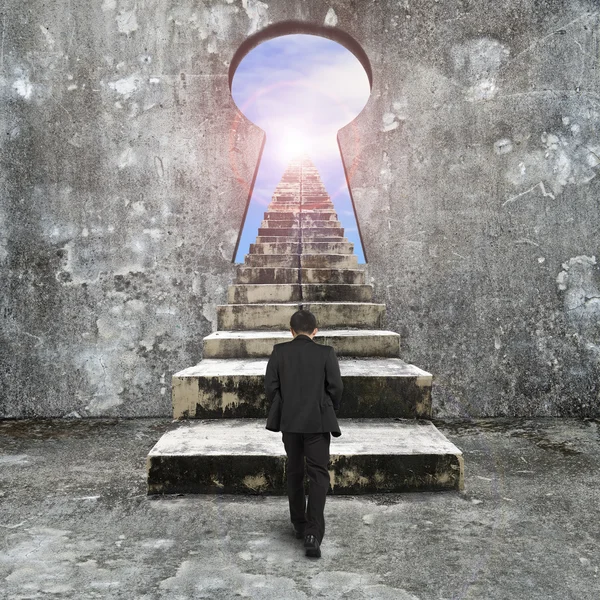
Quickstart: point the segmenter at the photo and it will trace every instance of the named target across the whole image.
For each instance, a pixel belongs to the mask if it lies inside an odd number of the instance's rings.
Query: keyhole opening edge
[[[262,43],[271,39],[292,34],[298,34],[315,35],[329,39],[340,44],[353,54],[363,67],[367,76],[370,90],[373,86],[373,77],[371,65],[366,53],[358,41],[345,31],[336,27],[322,26],[316,24],[291,20],[277,23],[268,26],[244,40],[234,55],[229,65],[228,79],[230,94],[232,94],[233,79],[236,71],[243,59],[249,52]],[[247,199],[231,261],[232,264],[236,264],[236,259],[261,162],[266,140],[266,132],[259,128],[262,136],[256,164],[250,185]],[[367,250],[365,246],[352,192],[348,170],[341,146],[338,133],[336,138],[348,191],[363,252],[365,263],[368,263]],[[232,98],[237,110],[236,120],[247,119]],[[357,117],[345,126],[352,125]]]

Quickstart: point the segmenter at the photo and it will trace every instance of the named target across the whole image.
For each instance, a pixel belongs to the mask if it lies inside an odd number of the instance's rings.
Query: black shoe
[[[311,557],[321,557],[320,544],[318,540],[315,535],[309,534],[305,536],[304,544],[305,550],[305,555]]]
[[[304,537],[304,533],[303,530],[299,530],[295,528],[294,529],[296,539],[301,539]]]

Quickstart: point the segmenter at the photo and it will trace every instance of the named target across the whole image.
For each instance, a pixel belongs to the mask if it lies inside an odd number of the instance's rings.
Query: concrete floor
[[[0,598],[151,599],[243,598],[292,600],[318,597],[354,600],[539,599],[597,600],[599,595],[600,499],[600,422],[550,419],[520,420],[497,419],[435,424],[464,452],[466,469],[465,491],[364,496],[329,496],[326,507],[326,530],[321,559],[305,558],[301,541],[293,538],[286,497],[185,496],[147,497],[145,493],[145,461],[147,452],[165,431],[174,426],[169,419],[85,420],[0,421]]]

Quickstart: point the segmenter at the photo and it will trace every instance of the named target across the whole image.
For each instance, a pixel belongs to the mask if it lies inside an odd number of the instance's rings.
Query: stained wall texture
[[[215,305],[222,303],[235,271],[231,261],[262,142],[262,133],[239,114],[229,94],[229,64],[243,40],[288,19],[341,29],[358,41],[371,61],[374,88],[365,110],[339,135],[377,299],[388,304],[388,327],[403,334],[403,358],[433,372],[435,415],[600,415],[600,273],[598,268],[600,224],[600,8],[596,0],[406,0],[402,2],[317,1],[83,0],[6,0],[2,8],[0,66],[0,311],[0,416],[170,416],[170,376],[201,359],[201,339],[215,328]]]

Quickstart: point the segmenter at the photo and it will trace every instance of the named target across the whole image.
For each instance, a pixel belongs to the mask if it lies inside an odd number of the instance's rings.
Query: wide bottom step
[[[164,434],[147,456],[148,494],[207,493],[286,495],[286,458],[281,434],[265,430],[266,419],[228,419],[179,422],[174,429]],[[464,488],[464,465],[462,452],[443,435],[430,421],[399,419],[339,419],[341,437],[331,437],[329,470],[330,480],[329,494],[360,494],[390,492],[460,490]]]

